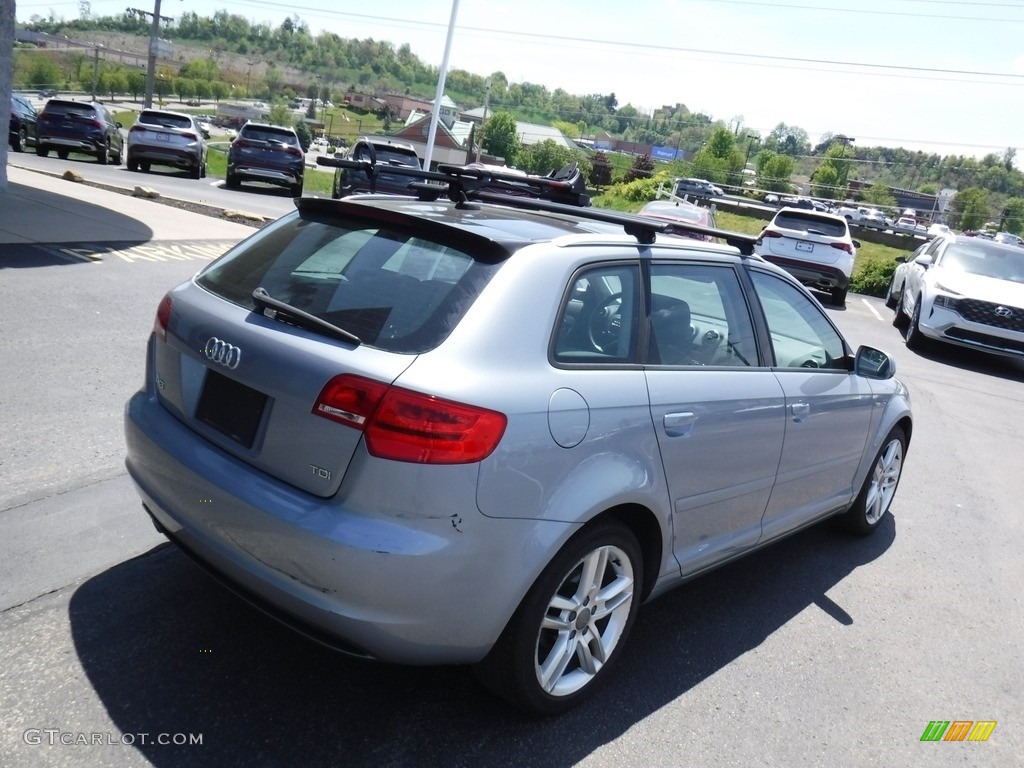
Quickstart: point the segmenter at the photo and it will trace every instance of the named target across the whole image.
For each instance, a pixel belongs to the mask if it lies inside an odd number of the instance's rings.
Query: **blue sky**
[[[620,105],[630,103],[642,111],[677,102],[727,122],[741,117],[744,124],[765,134],[781,121],[804,128],[814,138],[827,131],[855,136],[859,145],[891,145],[947,154],[982,155],[1024,145],[1024,2],[943,0],[780,0],[586,0],[459,0],[450,65],[484,75],[500,70],[512,81],[528,81],[578,94],[615,92]],[[342,36],[407,43],[422,60],[440,66],[453,0],[297,0],[287,3],[264,0],[162,0],[161,13],[170,17],[187,10],[208,16],[221,9],[259,23],[279,24],[285,17],[298,15],[313,32],[332,31]],[[19,22],[34,13],[77,18],[78,3],[25,0],[16,6]],[[122,12],[125,0],[92,0],[93,14],[108,15]]]

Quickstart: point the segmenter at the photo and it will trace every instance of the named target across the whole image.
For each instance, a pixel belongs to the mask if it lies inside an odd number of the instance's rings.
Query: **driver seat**
[[[691,313],[689,305],[683,300],[654,296],[652,305],[650,350],[648,358],[651,363],[665,365],[691,365],[692,361],[694,330],[691,325]]]

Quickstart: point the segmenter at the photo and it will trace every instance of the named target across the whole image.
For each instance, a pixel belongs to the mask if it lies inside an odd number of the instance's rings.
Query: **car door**
[[[778,380],[767,367],[759,365],[751,318],[736,269],[727,265],[652,263],[649,281],[650,305],[645,366],[651,414],[671,498],[673,514],[674,551],[683,575],[691,574],[754,546],[760,537],[762,517],[770,496],[782,449],[785,427],[784,396]]]
[[[764,514],[762,542],[768,541],[848,504],[855,492],[855,475],[864,453],[875,404],[869,383],[853,373],[847,346],[818,303],[798,286],[780,276],[752,268],[751,275],[766,324],[775,361],[773,371],[785,395],[785,437],[776,482]]]

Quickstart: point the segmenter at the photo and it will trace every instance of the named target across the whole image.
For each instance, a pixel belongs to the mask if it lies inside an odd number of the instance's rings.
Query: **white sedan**
[[[921,349],[930,338],[1001,355],[1024,358],[1024,249],[976,237],[938,237],[923,246],[897,267],[888,290],[886,304],[895,310],[894,324],[906,327],[905,337],[908,348]]]

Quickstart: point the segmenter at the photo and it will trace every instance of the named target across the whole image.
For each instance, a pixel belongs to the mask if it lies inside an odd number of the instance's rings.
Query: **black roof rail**
[[[366,173],[372,185],[377,175],[383,172],[419,179],[408,187],[421,199],[431,201],[446,197],[460,206],[466,207],[477,201],[530,210],[558,213],[622,226],[625,232],[644,244],[654,244],[656,234],[698,234],[722,239],[746,256],[752,255],[756,236],[681,222],[658,220],[650,217],[595,208],[590,205],[582,174],[574,162],[547,176],[536,176],[475,164],[464,166],[439,164],[435,172],[406,166],[377,163],[375,152],[370,144],[368,160],[354,160],[332,157],[317,157],[317,165],[356,170]]]

